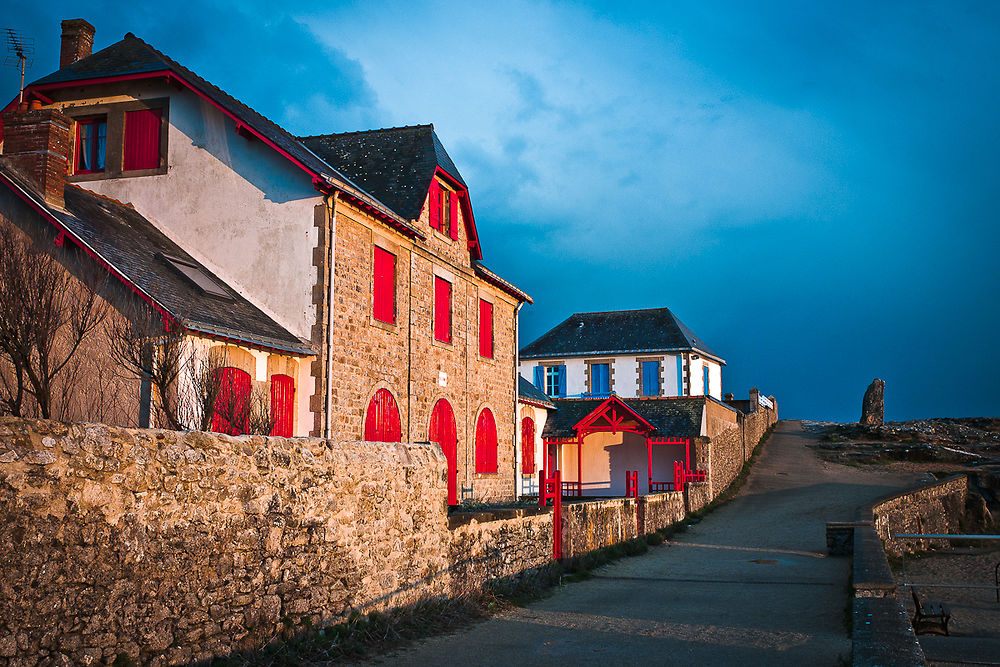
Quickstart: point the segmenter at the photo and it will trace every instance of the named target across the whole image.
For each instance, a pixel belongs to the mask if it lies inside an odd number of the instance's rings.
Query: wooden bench
[[[922,604],[919,596],[915,588],[911,587],[911,592],[915,607],[915,614],[912,621],[915,634],[922,634],[930,632],[941,633],[949,636],[948,625],[951,615],[950,610],[944,603],[930,603]]]

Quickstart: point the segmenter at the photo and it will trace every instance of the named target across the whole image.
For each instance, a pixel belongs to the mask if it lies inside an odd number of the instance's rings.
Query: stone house
[[[82,200],[106,202],[114,217],[132,220],[145,238],[171,247],[137,261],[137,275],[149,266],[177,273],[186,288],[200,290],[177,303],[178,314],[198,337],[242,349],[251,380],[268,381],[280,366],[291,380],[284,393],[292,397],[291,433],[343,440],[438,441],[449,460],[449,500],[513,498],[516,486],[516,334],[518,309],[531,298],[484,266],[468,187],[430,125],[298,138],[131,34],[92,55],[94,28],[83,19],[63,21],[61,69],[26,86],[27,112],[10,103],[3,118],[7,128],[26,127],[17,150],[26,154],[44,150],[51,158],[38,163],[12,162],[13,169],[28,176],[52,217],[70,213],[105,244],[135,250],[117,228],[67,209]],[[217,314],[221,308],[211,284],[254,313],[252,327],[235,316],[209,326],[189,313]],[[88,239],[68,232],[65,238],[84,247]]]
[[[546,394],[519,375],[518,380],[518,399],[519,411],[518,446],[517,451],[519,458],[517,466],[520,474],[518,478],[518,495],[538,495],[538,472],[545,470],[555,470],[555,460],[548,460],[542,434],[550,415],[556,406]]]

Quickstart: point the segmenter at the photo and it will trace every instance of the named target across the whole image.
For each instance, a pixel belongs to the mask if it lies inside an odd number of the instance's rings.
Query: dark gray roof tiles
[[[526,379],[519,375],[518,378],[518,398],[547,407],[555,408],[555,404],[553,403],[552,399]]]
[[[643,353],[674,351],[696,351],[725,363],[720,358],[667,308],[581,313],[575,313],[561,323],[521,349],[520,358],[529,359],[579,355]]]
[[[435,169],[439,166],[462,185],[468,187],[434,131],[432,124],[303,137],[298,140],[329,164],[353,180],[393,209],[399,215],[409,220],[419,219]]]
[[[665,398],[628,398],[620,399],[630,408],[655,427],[654,435],[663,438],[691,438],[699,436],[702,430],[702,417],[704,413],[705,397],[681,397]],[[572,427],[600,406],[607,399],[552,399],[557,409],[549,414],[543,430],[543,437],[561,438],[577,436]]]

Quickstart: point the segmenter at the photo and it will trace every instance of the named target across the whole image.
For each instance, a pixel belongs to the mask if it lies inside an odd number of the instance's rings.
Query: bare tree
[[[8,224],[0,224],[0,378],[0,411],[19,416],[29,416],[36,413],[43,418],[49,419],[60,396],[67,400],[73,386],[59,385],[60,378],[83,344],[104,323],[110,308],[98,294],[103,288],[103,273],[86,263],[75,266],[76,277],[50,256],[26,240],[23,235]]]

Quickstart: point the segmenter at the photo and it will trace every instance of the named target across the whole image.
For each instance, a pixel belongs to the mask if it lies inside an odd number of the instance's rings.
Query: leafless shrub
[[[75,277],[49,255],[30,243],[23,235],[7,224],[0,224],[0,411],[14,415],[52,418],[59,404],[68,405],[76,389],[76,383],[62,381],[81,347],[107,319],[110,307],[99,295],[104,286],[105,276],[96,266],[84,265],[76,266]]]

